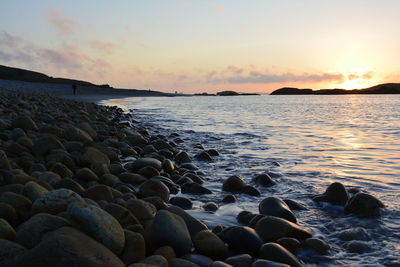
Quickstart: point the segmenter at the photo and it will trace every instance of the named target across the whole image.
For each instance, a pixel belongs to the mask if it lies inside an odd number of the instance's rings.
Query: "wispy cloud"
[[[111,53],[116,46],[116,44],[110,42],[106,42],[101,40],[90,40],[88,43],[89,46],[94,49],[109,53]]]
[[[339,83],[345,81],[345,76],[340,73],[328,73],[324,72],[316,73],[294,73],[290,72],[280,73],[275,73],[267,71],[261,71],[253,70],[253,68],[246,69],[233,66],[229,66],[221,72],[215,72],[217,71],[210,72],[206,75],[206,79],[211,83],[218,84],[267,84],[271,83],[300,82],[314,83],[327,82],[337,82]]]
[[[361,73],[351,73],[347,75],[347,79],[349,80],[353,80],[362,79],[367,80],[372,79],[373,75],[373,72],[371,71],[369,72],[359,74]]]
[[[51,23],[57,30],[60,34],[69,34],[73,33],[76,27],[76,22],[65,14],[56,9],[52,8],[47,8],[45,11],[46,14]]]

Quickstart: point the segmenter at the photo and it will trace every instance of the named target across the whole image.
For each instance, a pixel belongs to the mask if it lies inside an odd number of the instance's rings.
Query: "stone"
[[[93,147],[87,147],[85,151],[82,156],[81,161],[82,161],[82,165],[86,166],[90,166],[94,163],[99,162],[108,166],[110,164],[110,160],[109,159],[105,154],[101,152],[97,149]]]
[[[48,236],[34,248],[15,261],[15,266],[26,266],[37,267],[48,266],[67,267],[74,266],[97,267],[107,267],[111,266],[116,267],[124,267],[125,265],[117,256],[104,246],[85,234],[71,227],[62,227],[48,234]]]
[[[61,163],[67,167],[68,169],[73,170],[75,169],[75,162],[71,155],[67,152],[63,150],[53,150],[51,153],[46,156],[46,160],[48,164],[52,169],[54,164]],[[57,168],[60,169],[62,168]]]
[[[146,139],[142,138],[144,137],[138,133],[134,134],[136,135],[129,135],[125,137],[123,141],[127,143],[133,147],[138,146],[140,147],[146,144],[148,144],[147,143]]]
[[[320,239],[316,238],[309,238],[305,240],[304,239],[303,245],[307,248],[309,248],[319,253],[320,254],[327,254],[328,252],[331,248],[331,246],[324,241]]]
[[[242,191],[245,186],[244,178],[239,175],[233,175],[224,181],[222,189],[224,190],[222,191],[229,191],[227,192],[237,193]]]
[[[251,227],[251,228],[255,229],[255,227],[259,220],[260,220],[266,216],[267,215],[259,214],[255,216],[250,220],[250,221],[247,226]]]
[[[92,186],[91,187],[87,189],[85,193],[85,197],[89,198],[95,201],[98,201],[103,200],[109,202],[110,202],[114,199],[113,194],[112,188],[106,185],[100,184]]]
[[[154,217],[157,211],[154,205],[148,202],[144,201],[140,199],[132,199],[126,202],[126,207],[139,221],[143,226],[146,226]]]
[[[222,240],[226,242],[229,246],[229,248],[240,254],[242,253],[249,254],[253,256],[257,256],[260,248],[263,242],[259,235],[257,234],[255,230],[249,227],[245,226],[234,226],[224,229],[219,235]]]
[[[22,189],[22,194],[28,198],[33,202],[38,198],[44,194],[48,192],[48,190],[42,186],[35,182],[31,181],[29,181],[29,182],[25,184],[23,190]]]
[[[52,215],[45,213],[40,213],[33,216],[28,220],[19,226],[18,231],[16,235],[16,242],[17,242],[25,247],[30,249],[38,245],[45,235],[45,234],[56,230],[59,228],[70,225],[70,222],[63,218],[58,216]]]
[[[5,152],[2,150],[0,150],[0,169],[11,170],[11,166],[7,156]]]
[[[170,144],[163,140],[159,139],[160,140],[156,140],[152,142],[152,145],[158,150],[166,149],[169,150],[173,150],[173,148]]]
[[[327,202],[336,205],[344,206],[348,200],[349,198],[348,193],[344,185],[338,182],[335,182],[328,186],[328,187],[324,193],[313,198],[314,201],[319,202]]]
[[[221,261],[215,261],[209,266],[212,267],[231,267],[233,266],[229,264]]]
[[[75,178],[78,179],[85,181],[98,181],[99,179],[97,175],[90,169],[88,168],[83,168],[78,170],[77,170],[75,174]]]
[[[252,267],[290,267],[290,265],[282,263],[280,263],[272,261],[260,259],[257,260],[252,263]]]
[[[90,169],[99,177],[100,177],[105,174],[107,174],[109,173],[108,164],[104,163],[105,162],[101,162],[97,161],[99,162],[94,162],[90,165]]]
[[[80,203],[73,203],[68,206],[68,212],[76,223],[87,233],[91,236],[96,240],[112,251],[117,254],[121,253],[124,247],[125,241],[125,237],[123,229],[117,220],[111,215],[102,209],[93,205],[88,205]]]
[[[132,163],[131,167],[136,170],[138,170],[144,167],[149,166],[150,166],[156,169],[157,170],[161,170],[162,166],[162,163],[158,160],[154,158],[153,158],[143,157],[145,158],[140,158],[132,162]]]
[[[22,246],[14,242],[10,241],[6,239],[0,239],[0,260],[1,266],[32,266],[30,265],[19,265],[13,264],[14,260],[19,258],[27,252],[28,250]]]
[[[261,193],[258,189],[252,186],[248,185],[247,185],[243,187],[242,192],[244,194],[246,194],[252,196],[259,196]]]
[[[85,190],[80,184],[75,181],[71,179],[63,179],[54,184],[54,188],[57,189],[62,189],[62,188],[71,190],[80,195],[83,195],[85,191]]]
[[[368,232],[363,228],[359,227],[354,227],[356,228],[352,228],[341,231],[338,235],[338,237],[342,240],[346,241],[355,240],[362,240],[366,241],[371,240],[371,238]]]
[[[34,201],[32,205],[32,209],[33,213],[45,213],[56,214],[62,212],[66,210],[68,205],[75,202],[80,203],[84,203],[84,200],[75,192],[68,189],[62,188],[63,189],[58,189],[50,191],[42,195]]]
[[[212,194],[212,191],[208,189],[197,183],[191,182],[193,183],[186,183],[181,186],[181,189],[182,193],[187,194],[203,195],[204,194]]]
[[[304,266],[292,253],[280,245],[276,243],[265,243],[260,249],[260,258],[277,262],[287,264],[293,267],[300,267]]]
[[[210,149],[205,151],[211,156],[219,156],[220,155],[218,151],[214,149]]]
[[[182,256],[181,259],[187,260],[191,262],[196,264],[201,267],[206,267],[210,266],[213,262],[214,261],[210,258],[206,256],[200,254],[196,254],[192,253],[191,254],[187,254]]]
[[[182,151],[178,153],[175,157],[174,161],[179,165],[183,164],[184,163],[188,163],[192,162],[191,158],[190,157],[186,152]]]
[[[192,209],[193,205],[192,200],[188,199],[190,198],[182,197],[172,197],[169,202],[173,205],[174,205],[186,210],[191,209]]]
[[[190,261],[184,259],[178,258],[172,258],[174,259],[170,260],[169,265],[171,267],[200,267],[200,266]]]
[[[89,123],[84,122],[77,124],[77,127],[86,133],[89,134],[92,139],[95,139],[97,137],[97,133]]]
[[[0,219],[0,239],[7,239],[11,241],[12,241],[15,239],[16,233],[14,229],[5,219],[1,218]]]
[[[104,174],[100,177],[99,182],[108,186],[114,186],[116,184],[121,183],[121,180],[117,177],[119,176],[114,175],[109,173],[110,174]]]
[[[123,228],[127,227],[129,225],[139,224],[140,223],[136,217],[126,208],[120,205],[113,203],[109,203],[103,207],[104,210],[110,214],[116,219],[117,219]]]
[[[368,252],[369,252],[373,249],[371,249],[371,244],[365,241],[355,240],[351,240],[353,241],[350,241],[345,245],[348,252],[353,253],[362,254]]]
[[[291,252],[294,253],[301,245],[300,241],[294,238],[290,237],[284,237],[277,240],[277,243],[285,248]]]
[[[72,141],[87,142],[93,141],[92,137],[86,132],[83,130],[79,128],[72,126],[73,125],[68,125],[68,126],[64,128],[64,133],[63,133],[65,137],[68,141]]]
[[[145,258],[146,252],[146,246],[144,238],[143,238],[142,234],[134,232],[128,230],[124,230],[125,238],[125,244],[124,248],[119,257],[126,265],[139,262],[143,260]]]
[[[215,212],[217,211],[219,207],[218,204],[217,204],[214,202],[208,202],[203,205],[204,210],[211,212]]]
[[[175,167],[172,161],[168,159],[165,159],[162,164],[162,168],[165,172],[170,173],[174,171],[175,169]]]
[[[139,188],[138,192],[142,198],[156,196],[160,197],[162,200],[167,201],[169,200],[169,194],[170,192],[168,187],[163,183],[157,180],[151,179],[145,182],[139,186]]]
[[[209,257],[215,260],[219,259],[221,260],[225,259],[228,255],[228,248],[226,245],[218,236],[211,232],[206,230],[203,230],[196,234],[196,235],[193,240],[193,243],[195,248],[197,252],[201,254]]]
[[[155,250],[154,255],[160,255],[164,257],[169,262],[171,259],[176,258],[175,252],[174,251],[172,247],[168,246],[162,246]]]
[[[285,219],[294,223],[298,223],[297,222],[296,218],[287,205],[283,200],[277,197],[267,197],[260,202],[259,206],[259,210],[260,214],[273,216],[278,217]]]
[[[268,174],[267,175],[266,173],[257,175],[253,178],[253,182],[254,182],[259,185],[264,186],[268,186],[266,187],[276,184],[273,180]]]
[[[172,247],[178,256],[190,253],[192,247],[192,243],[190,235],[185,222],[181,217],[170,212],[165,210],[159,210],[146,231],[148,231],[149,241],[153,249],[163,246],[167,245]]]
[[[142,263],[151,265],[159,267],[167,267],[169,266],[168,262],[163,256],[159,255],[154,255],[147,257],[141,261]]]
[[[373,196],[369,194],[360,192],[351,197],[345,206],[344,211],[345,214],[354,214],[361,217],[370,217],[377,216],[379,213],[380,208],[384,208],[384,204],[379,200]]]
[[[157,211],[161,209],[167,209],[168,207],[167,203],[164,200],[157,196],[151,196],[153,197],[149,197],[143,198],[141,199],[152,204],[156,207]]]
[[[283,200],[290,209],[291,210],[308,210],[308,208],[304,205],[296,201],[289,199],[283,199]]]
[[[232,256],[226,259],[225,260],[226,263],[234,267],[251,267],[253,259],[252,258],[249,254],[241,254],[233,256]]]
[[[38,129],[38,128],[36,124],[32,119],[32,118],[28,116],[23,115],[15,118],[11,121],[11,127],[14,128],[20,128],[24,130],[25,131],[30,131],[28,130],[37,131]]]
[[[241,211],[237,216],[237,220],[239,223],[244,225],[248,225],[252,219],[256,216],[258,215],[249,211],[243,210],[245,211]]]
[[[212,157],[205,151],[202,151],[195,155],[195,158],[202,161],[213,161]]]
[[[280,238],[285,237],[293,237],[297,239],[302,239],[311,238],[312,234],[311,230],[299,226],[299,225],[278,217],[266,216],[257,222],[255,229],[259,236],[266,242],[276,241]]]
[[[5,192],[0,195],[0,202],[2,202],[11,205],[15,210],[20,220],[24,221],[25,220],[30,217],[32,204],[31,200],[20,194],[18,194],[11,192]]]
[[[190,171],[195,171],[199,169],[195,164],[191,163],[182,163],[180,166],[181,169],[192,170]]]
[[[184,220],[192,238],[194,238],[198,232],[199,232],[203,230],[208,230],[208,228],[204,223],[199,220],[195,218],[185,211],[179,207],[171,205],[167,210],[179,216]]]
[[[222,200],[223,203],[235,203],[237,200],[235,196],[231,194],[229,194],[225,196]]]
[[[58,174],[51,171],[46,171],[39,175],[38,179],[47,183],[53,186],[62,180],[62,178]]]
[[[2,218],[6,220],[9,224],[15,227],[16,226],[17,226],[19,219],[18,221],[18,216],[16,211],[14,207],[6,203],[1,203],[0,201],[0,218]]]
[[[58,162],[51,166],[50,171],[51,171],[59,175],[60,177],[65,178],[70,178],[72,177],[74,173],[66,166],[62,163]]]
[[[125,183],[132,184],[141,184],[148,180],[143,176],[142,175],[135,173],[125,172],[123,173],[122,173],[118,176],[121,181]]]

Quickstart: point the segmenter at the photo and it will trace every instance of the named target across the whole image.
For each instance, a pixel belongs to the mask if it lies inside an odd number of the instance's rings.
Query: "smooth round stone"
[[[212,191],[208,189],[197,183],[193,183],[195,182],[191,183],[186,183],[181,186],[181,192],[185,194],[192,194],[199,195],[208,194],[212,194]]]
[[[194,171],[200,169],[197,166],[192,163],[184,163],[179,166],[180,168],[189,170]]]
[[[292,210],[308,210],[308,208],[304,205],[296,201],[289,199],[283,199],[283,201],[287,204],[291,211]]]
[[[253,178],[253,182],[254,182],[259,185],[264,186],[271,186],[275,184],[276,184],[273,180],[268,174],[267,175],[266,173],[257,175]]]
[[[234,193],[241,192],[245,186],[244,178],[239,175],[233,175],[224,181],[222,189],[223,189],[223,191],[233,192]]]
[[[97,133],[96,132],[90,124],[86,122],[82,122],[77,125],[78,128],[82,130],[86,133],[89,134],[92,139],[95,139],[97,137]]]
[[[195,158],[202,161],[213,161],[212,157],[205,151],[202,151],[195,155]]]
[[[275,197],[267,197],[260,202],[259,206],[259,210],[260,214],[273,216],[282,218],[292,222],[297,223],[297,221],[294,215],[291,211],[290,209],[284,201],[279,198]]]
[[[34,201],[42,195],[48,192],[48,190],[42,186],[35,182],[31,181],[29,181],[29,182],[25,184],[23,189],[21,193],[32,201]]]
[[[87,189],[85,193],[85,197],[91,199],[95,201],[106,200],[104,201],[110,202],[114,199],[113,194],[112,188],[106,185],[100,184],[96,185],[95,185]]]
[[[170,144],[163,140],[159,139],[160,140],[156,140],[152,142],[152,144],[156,149],[160,150],[165,149],[169,150],[173,150],[173,148]]]
[[[28,250],[24,247],[14,242],[10,241],[6,239],[0,239],[0,263],[4,266],[30,266],[28,265],[18,265],[14,263],[15,259],[18,259],[25,254]]]
[[[342,240],[346,241],[355,240],[362,240],[367,241],[371,239],[371,238],[368,232],[363,228],[359,227],[354,227],[356,228],[352,228],[345,230],[341,231],[338,235],[338,237]]]
[[[162,168],[165,172],[170,173],[174,171],[175,169],[175,167],[172,161],[168,159],[165,159],[162,164]]]
[[[218,151],[214,149],[210,149],[206,151],[210,156],[219,156],[220,155]]]
[[[62,188],[71,190],[80,195],[83,195],[85,191],[85,190],[80,184],[75,181],[71,179],[63,179],[58,182],[54,184],[54,188],[57,189],[62,189]]]
[[[176,258],[175,252],[174,251],[172,247],[168,246],[163,246],[159,248],[154,252],[154,255],[160,255],[164,257],[169,262],[171,259]]]
[[[143,157],[145,158],[140,158],[132,162],[132,168],[135,169],[139,170],[140,169],[147,166],[150,166],[156,169],[157,170],[161,170],[162,166],[162,163],[158,160],[154,158],[149,158]]]
[[[305,240],[304,239],[303,245],[307,248],[309,248],[316,251],[320,254],[327,254],[328,252],[331,248],[331,246],[324,241],[320,239],[316,238],[309,238]]]
[[[191,179],[194,182],[199,184],[203,184],[204,182],[203,178],[196,174],[188,172],[189,173],[185,173],[183,176],[183,177],[187,177]]]
[[[365,241],[356,240],[352,240],[346,244],[346,248],[348,252],[353,253],[362,254],[371,251],[371,244]]]
[[[59,175],[60,177],[65,178],[71,178],[73,176],[73,172],[66,166],[63,164],[59,162],[58,162],[51,166],[50,171],[55,173]]]
[[[58,189],[50,191],[42,195],[33,202],[32,207],[32,211],[35,213],[41,213],[41,212],[45,213],[56,214],[60,212],[65,211],[67,207],[70,203],[84,203],[84,200],[75,192],[68,189],[62,188],[63,189]]]
[[[198,254],[187,254],[181,257],[181,258],[189,261],[196,264],[201,267],[207,267],[211,265],[213,261],[212,259],[206,256]]]
[[[32,204],[31,200],[24,196],[20,194],[18,194],[11,192],[5,192],[0,195],[0,202],[2,202],[11,205],[15,210],[18,216],[21,220],[25,220],[30,217]]]
[[[266,216],[256,223],[256,231],[261,238],[266,242],[275,241],[283,237],[293,237],[299,239],[304,239],[309,238],[313,235],[310,229],[303,228],[296,224],[281,218],[277,217],[270,216]]]
[[[178,258],[174,258],[170,260],[169,265],[171,267],[200,267],[200,266],[190,261],[184,259]]]
[[[36,124],[32,119],[31,117],[24,115],[14,118],[11,122],[12,129],[13,128],[20,128],[24,130],[25,131],[30,131],[28,130],[37,131],[38,129],[38,128]]]
[[[255,230],[249,227],[245,226],[234,226],[226,228],[219,235],[223,241],[227,243],[231,249],[238,253],[242,253],[249,254],[253,256],[258,256],[259,250],[263,242]]]
[[[105,154],[101,152],[97,149],[93,147],[87,147],[81,159],[83,165],[87,166],[91,166],[94,163],[100,163],[104,164],[108,166],[110,164],[110,160],[109,159]]]
[[[190,157],[186,152],[182,151],[178,153],[175,157],[174,161],[179,165],[183,164],[184,163],[188,163],[192,162],[191,158]]]
[[[235,196],[231,194],[227,195],[222,199],[223,204],[224,203],[235,203],[237,200]]]
[[[75,127],[71,125],[68,125],[68,126],[64,128],[64,134],[65,138],[69,141],[71,141],[88,142],[93,141],[92,137],[86,132],[83,130],[79,128]]]
[[[106,174],[104,174],[100,177],[99,182],[103,184],[108,186],[112,186],[118,183],[121,183],[120,179],[118,178],[119,177],[110,173]]]
[[[259,196],[261,193],[258,189],[252,186],[247,185],[243,187],[242,192],[242,193],[252,196]]]
[[[324,193],[313,198],[314,201],[319,202],[328,202],[332,204],[337,205],[344,206],[348,200],[349,198],[348,193],[344,185],[338,182],[335,182],[328,186],[328,187]]]
[[[217,204],[214,202],[208,202],[203,205],[204,210],[211,212],[213,212],[217,211],[219,207],[218,204]]]
[[[257,214],[255,214],[249,211],[243,210],[245,211],[241,211],[237,216],[237,218],[236,218],[239,223],[244,225],[248,225],[253,218],[257,216]]]
[[[142,198],[150,197],[155,196],[160,197],[162,200],[167,201],[169,200],[169,195],[170,191],[168,187],[165,184],[158,180],[154,179],[151,179],[146,181],[139,186],[139,188],[138,192]]]
[[[252,267],[290,267],[290,265],[267,260],[260,259],[253,262]]]
[[[173,205],[180,207],[180,208],[188,210],[188,209],[192,209],[193,205],[192,201],[188,198],[184,197],[172,197],[169,202]]]
[[[76,171],[75,176],[76,179],[80,179],[86,181],[98,181],[99,179],[98,177],[91,169],[87,168],[83,168]]]
[[[139,224],[139,222],[137,218],[126,208],[120,205],[113,203],[109,203],[103,207],[103,209],[115,218],[121,225],[124,228],[129,225]]]
[[[265,243],[260,249],[260,258],[277,262],[287,264],[294,267],[302,267],[303,265],[292,253],[280,245],[276,243]]]
[[[176,206],[170,206],[167,210],[179,216],[184,220],[192,238],[193,239],[196,235],[199,232],[203,230],[208,230],[208,228],[204,223],[197,219],[192,216],[181,208]]]
[[[197,252],[201,254],[209,257],[215,260],[216,259],[225,259],[228,255],[228,248],[222,240],[215,234],[209,231],[203,230],[196,234],[196,235],[193,240],[194,246]]]
[[[116,267],[124,267],[125,265],[116,255],[104,246],[85,234],[71,227],[62,227],[48,234],[45,239],[32,249],[20,256],[15,262],[15,266],[33,266],[32,263],[36,266],[57,266],[61,267],[74,266],[97,267],[107,267],[111,266]]]
[[[373,196],[369,194],[363,193],[358,193],[351,197],[350,199],[345,206],[344,211],[345,214],[350,214],[350,213],[363,217],[371,217],[375,216],[379,214],[379,210],[384,207],[384,204],[379,200]]]
[[[226,259],[225,260],[226,263],[234,267],[251,267],[252,265],[253,258],[248,254],[241,254],[233,256],[232,256]]]
[[[155,168],[151,166],[146,166],[138,170],[138,174],[142,175],[147,178],[149,178],[160,175],[160,172]]]
[[[144,201],[140,199],[132,199],[128,201],[127,201],[125,206],[139,221],[143,226],[146,226],[154,217],[157,211],[156,207],[152,204],[148,202]]]
[[[18,216],[16,211],[13,206],[10,205],[6,203],[1,203],[0,201],[0,218],[2,218],[6,220],[9,224],[15,227],[18,223]]]
[[[157,211],[163,209],[167,209],[168,207],[167,203],[164,200],[157,196],[151,196],[153,197],[148,197],[141,199],[152,204],[156,207]]]
[[[12,241],[15,239],[16,233],[14,229],[5,219],[1,218],[0,219],[0,239],[7,239],[11,241]]]
[[[167,245],[172,247],[178,256],[190,253],[192,245],[190,234],[188,230],[185,221],[181,217],[170,212],[165,210],[159,210],[156,215],[148,227],[149,239],[150,243],[153,248],[156,248]]]
[[[168,262],[163,256],[159,255],[151,255],[153,256],[149,256],[142,260],[141,263],[147,264],[159,267],[167,267],[169,266]]]
[[[5,152],[2,150],[0,150],[0,169],[11,170],[11,166],[7,156]]]
[[[267,215],[259,214],[255,216],[250,220],[250,221],[247,226],[251,227],[251,228],[255,229],[255,227],[259,220],[260,220],[266,216]]]
[[[134,232],[128,230],[124,230],[125,238],[125,243],[124,248],[119,257],[126,265],[139,262],[143,260],[145,258],[146,252],[146,246],[145,241],[142,235],[142,234]]]
[[[147,178],[141,175],[136,173],[125,172],[118,175],[119,178],[122,182],[130,184],[140,184],[148,180],[147,179]]]
[[[294,238],[288,237],[284,237],[277,240],[278,245],[279,244],[291,252],[294,253],[301,245],[300,241]]]
[[[215,261],[209,266],[212,267],[233,267],[233,266],[229,264],[222,261]]]
[[[33,216],[28,220],[19,226],[18,231],[16,237],[16,241],[20,244],[29,249],[34,247],[39,244],[45,235],[46,234],[53,231],[65,226],[69,226],[70,222],[65,219],[61,217],[45,213],[40,213]]]
[[[38,179],[47,183],[53,186],[62,180],[61,176],[58,174],[51,171],[46,171],[39,175]]]
[[[68,212],[76,223],[87,233],[112,251],[117,254],[121,253],[124,247],[125,241],[125,237],[123,229],[117,220],[112,216],[108,213],[102,209],[93,205],[89,205],[78,203],[73,203],[68,206]]]

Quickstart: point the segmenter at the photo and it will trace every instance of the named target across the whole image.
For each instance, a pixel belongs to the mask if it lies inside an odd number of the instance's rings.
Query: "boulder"
[[[200,267],[200,266],[190,261],[184,259],[178,258],[174,258],[170,260],[169,265],[171,267]]]
[[[324,241],[320,239],[316,238],[307,238],[303,243],[304,247],[311,249],[319,253],[320,254],[327,254],[328,252],[331,248],[331,246]]]
[[[239,175],[233,175],[224,181],[222,189],[229,192],[236,193],[241,192],[245,186],[244,178]]]
[[[363,217],[370,217],[375,216],[379,214],[379,210],[384,207],[384,204],[379,200],[373,196],[372,195],[360,192],[360,193],[355,194],[346,204],[344,209],[344,213],[346,214],[350,214],[350,213]]]
[[[85,181],[98,181],[99,179],[98,177],[91,169],[87,168],[82,168],[78,170],[77,170],[75,174],[75,178],[78,179]]]
[[[286,203],[281,199],[277,197],[267,197],[260,202],[259,206],[259,210],[260,214],[273,216],[282,218],[292,222],[297,223],[296,217],[294,215]]]
[[[57,189],[62,189],[62,188],[71,190],[80,195],[83,195],[85,191],[85,190],[80,184],[75,181],[71,179],[63,179],[54,184],[54,188]]]
[[[192,216],[181,208],[173,205],[168,208],[168,212],[169,211],[179,216],[184,220],[192,238],[194,238],[198,232],[202,231],[203,230],[208,230],[208,228],[204,223],[197,219]]]
[[[162,256],[160,255],[152,255],[145,258],[145,259],[140,262],[146,264],[147,264],[159,267],[169,267],[168,261]]]
[[[196,235],[193,240],[193,243],[195,248],[197,252],[201,254],[209,257],[215,260],[219,259],[223,260],[224,259],[228,256],[228,248],[226,245],[218,236],[211,232],[206,230],[203,230],[196,234]]]
[[[234,267],[251,267],[252,265],[253,258],[248,254],[241,254],[233,256],[232,256],[226,259],[225,260],[226,263]]]
[[[214,202],[208,202],[204,204],[203,207],[205,211],[214,212],[216,212],[218,209],[219,208],[218,204],[217,204]]]
[[[273,180],[268,174],[267,175],[266,173],[257,175],[253,178],[253,182],[254,182],[259,185],[264,186],[271,186],[275,184],[276,184]]]
[[[227,243],[231,249],[240,254],[240,253],[249,254],[253,256],[258,256],[259,250],[263,242],[259,235],[257,234],[255,230],[249,227],[245,226],[234,226],[226,228],[219,235],[223,241]]]
[[[235,196],[231,194],[229,194],[225,196],[222,200],[223,203],[235,203],[237,200]]]
[[[25,254],[28,250],[22,246],[14,242],[10,241],[6,239],[0,239],[0,262],[1,266],[32,266],[30,265],[21,265],[11,264],[15,261],[14,260],[19,258]]]
[[[257,259],[259,260],[254,261],[252,265],[252,267],[290,267],[290,265],[282,263],[280,263],[268,260],[261,259]]]
[[[19,226],[18,231],[16,235],[16,241],[20,244],[29,249],[35,247],[42,240],[46,233],[51,232],[65,226],[69,226],[70,222],[65,219],[61,217],[44,213],[40,213],[33,216],[28,220]]]
[[[191,183],[186,183],[181,186],[181,189],[182,193],[187,194],[203,195],[204,194],[212,194],[212,191],[208,189],[197,183],[193,182]]]
[[[95,201],[96,201],[105,200],[103,201],[111,202],[114,198],[113,193],[113,189],[110,187],[106,185],[100,184],[92,186],[86,190],[85,197],[86,197]]]
[[[5,152],[2,150],[0,150],[0,169],[11,170],[11,166],[7,156]]]
[[[200,254],[196,254],[192,253],[190,254],[186,254],[180,258],[191,262],[196,264],[201,267],[209,267],[213,262],[214,261],[210,258],[206,256]]]
[[[138,193],[139,193],[142,198],[156,196],[161,198],[162,200],[167,201],[169,200],[169,193],[170,193],[169,189],[165,184],[158,180],[152,179],[150,179],[140,185]]]
[[[67,140],[70,141],[88,142],[93,141],[92,137],[86,132],[83,130],[79,128],[75,127],[71,125],[68,125],[68,126],[64,128],[64,135]]]
[[[15,239],[16,233],[14,229],[5,219],[1,218],[0,219],[0,239],[7,239],[11,241],[12,241]]]
[[[38,198],[44,194],[48,192],[48,190],[42,186],[35,182],[31,181],[29,181],[29,182],[25,184],[23,189],[21,193],[32,201],[34,201]]]
[[[120,255],[120,259],[127,265],[134,263],[140,262],[144,259],[146,254],[146,250],[145,241],[143,237],[140,233],[136,233],[128,230],[124,230],[125,236],[125,245],[123,250],[121,254]]]
[[[176,256],[174,251],[172,247],[168,246],[162,246],[155,250],[154,255],[160,255],[162,256],[169,261],[174,258],[176,258]]]
[[[125,172],[118,175],[119,178],[122,182],[130,184],[141,184],[146,181],[147,181],[147,178],[141,175],[136,173]]]
[[[38,129],[38,128],[36,124],[32,119],[31,117],[24,115],[22,115],[15,118],[11,121],[11,127],[14,128],[20,128],[24,130],[25,131],[30,131],[28,130],[37,131]]]
[[[14,227],[18,225],[18,216],[16,211],[14,207],[6,203],[1,203],[0,201],[0,218],[2,218],[6,220],[10,225],[14,226]]]
[[[170,212],[165,210],[159,210],[156,215],[146,230],[149,237],[149,241],[153,249],[163,246],[167,245],[172,247],[178,256],[190,253],[192,247],[192,243],[190,235],[185,222],[181,217]]]
[[[154,205],[148,202],[144,201],[140,199],[132,199],[126,202],[126,207],[139,221],[143,226],[146,226],[154,217],[157,211],[157,210]]]
[[[125,242],[125,238],[123,229],[117,220],[112,216],[108,213],[102,209],[96,206],[92,205],[88,205],[80,203],[73,203],[68,206],[68,212],[72,218],[82,229],[96,240],[112,251],[117,254],[121,253],[124,247]]]
[[[123,228],[127,227],[129,225],[133,225],[138,224],[140,223],[136,217],[126,208],[120,205],[113,203],[109,203],[103,207],[104,210],[110,214],[116,219],[117,219]]]
[[[294,238],[290,237],[284,237],[277,240],[277,243],[285,248],[291,252],[294,253],[301,245],[300,241]]]
[[[188,198],[184,197],[172,197],[169,202],[173,205],[177,206],[183,209],[191,209],[193,206],[192,200]]]
[[[296,224],[281,218],[277,217],[270,216],[266,216],[257,222],[255,229],[259,236],[266,242],[276,241],[280,238],[285,237],[293,237],[298,239],[302,239],[311,238],[312,234],[311,230],[302,227]]]
[[[74,266],[97,267],[107,267],[111,266],[116,267],[125,267],[125,265],[117,256],[104,246],[85,234],[71,227],[63,227],[52,232],[41,242],[37,246],[26,253],[15,261],[15,266],[26,266],[37,267],[48,266],[67,267]]]
[[[276,243],[265,243],[260,249],[260,258],[277,262],[287,264],[293,267],[300,267],[304,266],[292,253],[280,245]]]
[[[188,163],[192,162],[191,158],[190,157],[186,152],[182,151],[178,153],[175,157],[174,161],[179,165],[183,164],[184,163]]]
[[[33,202],[32,207],[32,211],[35,213],[45,213],[56,214],[65,211],[70,203],[84,203],[84,200],[75,192],[68,189],[62,188],[63,189],[58,189],[50,191],[42,195]]]
[[[349,198],[348,193],[344,185],[338,182],[335,182],[328,186],[328,187],[324,193],[313,198],[314,201],[319,202],[327,202],[336,205],[344,206],[348,200]]]
[[[101,152],[97,149],[93,147],[87,147],[85,151],[82,156],[81,160],[82,165],[86,166],[90,166],[94,163],[99,162],[108,166],[110,164],[110,160],[109,159],[105,154]]]
[[[20,194],[18,194],[11,192],[5,192],[0,195],[0,202],[2,202],[11,205],[15,210],[20,220],[24,221],[25,220],[30,217],[32,204],[31,200]]]
[[[133,161],[131,166],[133,169],[138,170],[144,167],[149,166],[150,166],[158,170],[161,170],[162,166],[162,163],[158,160],[154,158],[150,158],[144,157],[145,158],[140,158],[134,161]]]

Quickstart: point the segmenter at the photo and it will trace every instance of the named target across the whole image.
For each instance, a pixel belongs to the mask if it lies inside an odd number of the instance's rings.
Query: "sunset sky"
[[[222,0],[218,1],[198,0],[122,0],[116,1],[94,0],[74,1],[68,0],[34,0],[1,0],[0,19],[0,64],[34,70],[54,76],[81,79],[100,84],[107,83],[114,87],[148,89],[172,92],[212,92],[224,90],[267,93],[284,86],[308,88],[361,88],[385,82],[400,82],[400,1],[396,0],[270,0]]]

